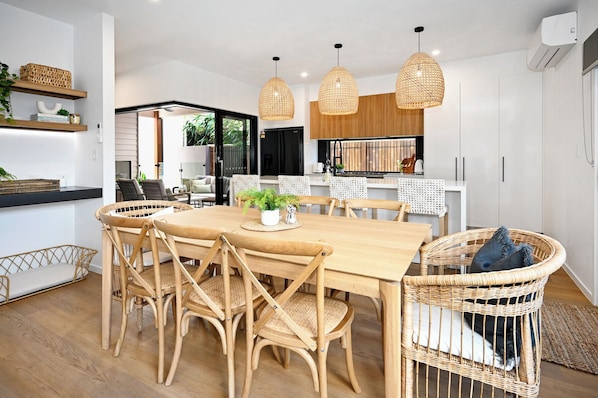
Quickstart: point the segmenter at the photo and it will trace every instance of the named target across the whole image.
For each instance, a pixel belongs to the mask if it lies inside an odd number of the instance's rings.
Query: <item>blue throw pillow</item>
[[[499,357],[509,363],[516,360],[520,353],[521,341],[521,317],[507,317],[486,315],[485,317],[479,314],[475,316],[465,311],[464,317],[473,330],[484,337],[493,347]],[[501,227],[495,234],[491,240],[496,239],[482,256],[482,260],[476,263],[472,261],[471,272],[485,272],[510,270],[529,266],[534,263],[532,246],[525,243],[515,247],[508,235],[506,228]],[[502,298],[504,299],[476,300],[477,303],[497,305],[513,304],[517,302],[529,301],[530,297],[523,297]],[[507,254],[497,258],[499,253]],[[485,248],[485,244],[478,252]],[[535,339],[531,342],[535,346]],[[490,259],[496,259],[489,263]]]
[[[496,271],[509,270],[529,266],[533,264],[532,246],[525,244],[521,244],[510,254],[498,260],[493,263],[488,267],[487,271]]]
[[[491,239],[486,242],[478,251],[474,256],[471,263],[470,272],[473,273],[488,271],[490,266],[497,261],[513,253],[516,249],[515,245],[510,238],[508,229],[502,225],[496,230]]]

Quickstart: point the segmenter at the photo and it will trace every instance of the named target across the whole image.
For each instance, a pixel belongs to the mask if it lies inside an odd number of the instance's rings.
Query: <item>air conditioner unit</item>
[[[527,62],[529,70],[539,71],[556,66],[558,63],[575,44],[577,40],[577,14],[576,11],[544,18],[534,35],[527,56]]]

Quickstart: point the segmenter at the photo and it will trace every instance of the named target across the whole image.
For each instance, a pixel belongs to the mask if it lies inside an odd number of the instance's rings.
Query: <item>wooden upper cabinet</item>
[[[412,136],[423,135],[423,110],[401,110],[396,107],[395,93],[366,96],[361,96],[359,100],[359,108],[357,114],[342,116],[326,116],[319,113],[317,101],[310,102],[310,139],[360,138],[386,137],[393,136]]]

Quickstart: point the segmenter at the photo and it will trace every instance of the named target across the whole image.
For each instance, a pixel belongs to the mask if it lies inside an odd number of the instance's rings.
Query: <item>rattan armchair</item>
[[[487,228],[446,235],[423,246],[420,251],[421,265],[421,276],[404,276],[403,281],[402,358],[402,383],[405,397],[424,396],[504,396],[510,394],[526,397],[538,397],[540,384],[541,338],[541,310],[545,285],[550,275],[562,266],[565,260],[565,251],[561,244],[548,236],[521,230],[510,230],[510,237],[515,244],[526,243],[532,247],[534,264],[528,267],[502,271],[494,271],[471,274],[458,272],[462,269],[467,271],[475,254],[497,229]],[[483,326],[485,336],[475,332],[478,326]],[[435,383],[440,377],[449,382]],[[514,356],[509,357],[509,346]],[[446,385],[446,390],[435,391]]]
[[[193,210],[190,205],[178,202],[145,200],[120,202],[104,206],[96,211],[96,218],[103,224],[105,233],[113,244],[113,249],[117,254],[118,263],[114,265],[119,271],[122,316],[120,333],[114,351],[114,356],[118,357],[124,342],[128,321],[128,316],[132,309],[134,301],[142,299],[151,307],[158,332],[158,364],[157,381],[162,384],[164,376],[164,330],[167,318],[166,309],[174,297],[175,289],[175,280],[173,262],[161,263],[160,256],[151,217],[182,211]],[[145,267],[143,261],[144,243],[148,239],[151,249],[153,266]],[[133,235],[130,231],[137,231]]]
[[[278,354],[277,346],[283,348],[285,355],[284,360],[277,355],[277,359],[288,367],[290,352],[295,352],[305,360],[310,368],[315,390],[320,392],[320,397],[327,397],[327,373],[326,366],[329,343],[339,338],[346,352],[346,363],[350,381],[355,391],[360,392],[353,366],[351,334],[351,327],[354,316],[353,307],[347,302],[324,296],[324,259],[333,252],[332,247],[322,242],[287,241],[253,237],[239,232],[224,232],[223,263],[239,268],[245,282],[246,301],[250,300],[253,290],[257,289],[266,302],[256,310],[256,320],[251,308],[246,308],[246,344],[247,348],[245,381],[242,397],[248,397],[250,390],[253,372],[258,366],[261,350],[267,346],[273,346]],[[289,267],[289,275],[293,280],[287,288],[273,296],[263,288],[260,282],[253,273],[250,264],[261,254],[276,255],[276,266],[288,267],[290,263],[302,263],[304,267]],[[301,292],[297,290],[310,279],[315,284],[316,294]],[[309,352],[317,352],[317,364]]]

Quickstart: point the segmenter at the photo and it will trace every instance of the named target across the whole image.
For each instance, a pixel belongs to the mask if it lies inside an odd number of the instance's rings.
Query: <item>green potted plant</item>
[[[345,168],[344,164],[340,163],[336,164],[335,166],[337,173],[341,173],[344,172],[344,168]]]
[[[298,196],[286,194],[279,194],[272,188],[262,190],[252,189],[245,190],[238,193],[237,196],[241,197],[244,202],[244,215],[248,208],[253,206],[257,208],[261,211],[261,222],[265,225],[277,225],[280,219],[280,209],[286,209],[289,205],[298,206],[299,201]]]
[[[1,62],[0,63],[0,121],[4,120],[9,123],[14,123],[10,99],[11,87],[14,83],[14,81],[19,77],[15,74],[10,74],[8,70],[9,66]]]
[[[11,181],[16,179],[17,177],[14,175],[6,171],[4,168],[0,167],[0,181]]]

